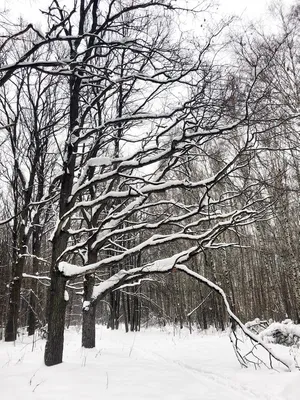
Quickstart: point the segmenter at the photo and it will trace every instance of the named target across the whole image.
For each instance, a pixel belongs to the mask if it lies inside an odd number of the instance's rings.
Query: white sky
[[[233,13],[241,16],[246,19],[259,18],[263,16],[267,10],[267,6],[271,3],[271,0],[216,0],[220,5],[220,12],[227,14]],[[4,8],[12,9],[15,16],[22,14],[27,21],[32,20],[33,17],[36,21],[39,15],[38,9],[43,7],[44,4],[49,4],[51,0],[0,0],[0,11]],[[281,0],[282,5],[283,3],[288,5],[296,2],[293,0]]]
[[[248,18],[259,18],[263,16],[266,12],[268,7],[272,2],[271,0],[218,0],[220,5],[220,10],[225,13],[234,13],[243,17]],[[295,0],[279,0],[281,4],[291,5],[297,1]]]

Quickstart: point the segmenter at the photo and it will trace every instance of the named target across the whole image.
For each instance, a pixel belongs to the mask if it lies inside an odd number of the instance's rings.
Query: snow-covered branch
[[[21,254],[20,253],[19,258],[23,257],[28,258],[35,258],[37,260],[47,264],[49,264],[51,263],[47,260],[41,257],[35,256],[37,255],[32,254],[24,253],[26,254]]]
[[[24,273],[22,274],[23,278],[29,278],[39,280],[44,280],[49,281],[52,279],[48,276],[35,275]]]
[[[129,256],[137,254],[151,247],[157,246],[181,240],[185,240],[198,243],[197,249],[199,251],[207,245],[209,247],[213,246],[213,242],[220,234],[224,230],[233,225],[242,225],[249,222],[248,221],[251,216],[255,216],[256,212],[252,210],[246,210],[234,211],[227,214],[223,221],[217,222],[212,228],[205,231],[204,233],[200,234],[187,233],[188,229],[185,228],[180,232],[172,234],[163,235],[155,234],[148,239],[142,242],[137,245],[123,251],[122,253],[114,255],[110,257],[104,258],[97,262],[92,264],[88,264],[84,266],[77,266],[64,261],[59,262],[58,269],[67,277],[74,277],[86,273],[90,273],[104,267],[120,262]],[[96,241],[92,246],[96,246]],[[190,249],[185,252],[189,253]],[[223,243],[220,247],[224,247]]]
[[[282,364],[290,371],[293,365],[275,353],[273,349],[264,342],[261,336],[255,334],[245,326],[237,316],[233,313],[226,295],[222,288],[198,273],[192,270],[182,263],[186,261],[194,255],[194,250],[187,252],[183,252],[171,257],[157,261],[139,268],[135,268],[128,270],[122,270],[105,281],[96,286],[95,287],[92,296],[92,302],[102,298],[109,292],[122,286],[132,279],[136,279],[137,276],[141,276],[160,273],[166,273],[175,269],[182,272],[206,285],[221,296],[229,316],[240,328],[245,335],[264,349],[269,355]],[[296,331],[294,328],[293,333]]]

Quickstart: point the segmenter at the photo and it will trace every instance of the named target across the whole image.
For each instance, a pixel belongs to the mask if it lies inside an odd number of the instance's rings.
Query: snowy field
[[[292,400],[300,400],[300,371],[286,372],[282,368],[277,371],[261,368],[257,370],[253,368],[242,369],[236,359],[230,342],[226,334],[211,333],[207,334],[195,333],[191,335],[185,330],[174,330],[170,328],[164,330],[154,329],[126,334],[122,331],[112,331],[100,326],[97,330],[97,349],[83,350],[80,346],[80,333],[73,329],[66,331],[65,344],[64,363],[54,367],[44,367],[43,360],[44,340],[38,339],[34,346],[32,340],[25,336],[14,344],[0,342],[0,375],[1,399],[32,400],[86,400],[90,399],[109,400],[113,399],[132,400],[150,399],[155,400],[243,400],[247,399]],[[282,355],[289,356],[289,349],[276,344],[275,348]]]

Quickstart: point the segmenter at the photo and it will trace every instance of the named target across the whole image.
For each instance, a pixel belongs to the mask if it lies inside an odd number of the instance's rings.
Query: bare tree
[[[6,59],[1,71],[0,85],[6,90],[8,84],[15,81],[23,68],[38,72],[46,79],[59,77],[64,93],[56,93],[60,102],[63,95],[68,108],[69,120],[63,136],[62,164],[59,173],[49,184],[47,199],[58,193],[56,225],[52,235],[51,279],[48,310],[48,338],[45,354],[45,365],[54,365],[62,361],[65,314],[67,302],[66,289],[68,281],[85,276],[83,312],[84,328],[83,345],[94,346],[95,302],[116,290],[137,286],[151,275],[180,270],[209,286],[223,297],[223,310],[254,340],[258,340],[246,330],[233,312],[234,294],[225,255],[220,263],[224,274],[223,283],[230,292],[229,301],[219,286],[218,272],[214,256],[228,248],[240,248],[240,235],[250,230],[249,225],[262,219],[271,208],[269,194],[259,180],[250,178],[249,170],[259,146],[263,143],[260,138],[262,132],[269,132],[285,122],[271,101],[267,73],[284,40],[275,40],[273,49],[263,55],[241,44],[240,59],[247,63],[240,67],[218,67],[219,48],[212,43],[222,32],[226,24],[216,27],[202,42],[190,41],[172,25],[171,17],[187,11],[171,1],[109,0],[102,4],[97,0],[75,2],[69,10],[54,0],[45,13],[50,24],[46,34],[30,26],[7,36],[1,47],[5,50],[10,42],[33,30],[38,40],[22,51],[15,62]],[[17,230],[20,241],[16,248],[25,249],[29,237],[24,235],[33,196],[24,185],[28,200],[20,208],[22,225]],[[18,154],[14,152],[16,188],[25,180],[20,172]],[[192,264],[196,270],[198,263],[203,263],[210,280],[186,266]],[[17,125],[8,120],[2,126],[8,131]],[[183,309],[176,310],[182,324]],[[22,265],[14,275],[20,280]],[[38,183],[34,167],[32,181]],[[212,297],[213,303],[220,304],[216,297]],[[39,242],[33,252],[39,253]],[[61,142],[60,136],[55,134],[56,141]],[[217,317],[223,325],[221,312]],[[44,194],[39,193],[38,204]],[[185,297],[182,290],[177,297]],[[18,259],[23,260],[26,250]],[[239,355],[242,364],[247,362]]]
[[[38,257],[40,257],[41,224],[41,214],[46,203],[44,196],[44,191],[52,172],[50,163],[53,156],[48,153],[53,138],[59,129],[63,113],[59,108],[57,97],[57,88],[58,83],[55,77],[44,75],[29,68],[20,71],[11,78],[1,89],[0,99],[1,105],[1,123],[3,127],[2,133],[3,137],[1,164],[2,172],[7,181],[7,191],[12,194],[12,212],[13,264],[10,288],[9,309],[5,335],[6,341],[15,341],[18,325],[18,316],[23,272],[26,261],[31,255],[28,248],[31,235],[34,231],[33,238],[33,272],[36,273],[38,269]],[[18,56],[19,46],[11,49],[10,58]],[[34,297],[35,288],[32,288],[31,303],[31,310],[34,314]],[[30,328],[32,332],[34,325],[34,319],[32,314]],[[27,37],[29,43],[33,38]]]
[[[79,11],[79,30],[70,44],[69,76],[70,82],[70,124],[60,184],[59,218],[52,239],[53,250],[50,297],[49,334],[45,356],[46,365],[52,365],[62,361],[65,302],[64,294],[67,280],[85,274],[93,274],[121,263],[129,257],[142,253],[142,263],[151,248],[163,248],[171,243],[180,243],[181,251],[172,257],[188,260],[205,249],[213,249],[225,245],[217,240],[225,230],[233,226],[244,225],[254,221],[264,208],[263,198],[255,199],[245,195],[245,200],[238,210],[228,207],[235,193],[223,193],[215,200],[210,201],[210,196],[216,186],[230,174],[234,174],[250,161],[243,157],[255,143],[255,131],[249,119],[249,109],[252,99],[252,91],[258,76],[268,63],[256,64],[255,74],[243,100],[244,106],[237,117],[232,118],[225,106],[222,86],[223,72],[215,69],[208,56],[213,35],[197,52],[188,53],[175,41],[153,41],[152,37],[161,37],[163,24],[147,25],[148,31],[139,29],[139,22],[149,18],[148,7],[156,18],[163,9],[167,16],[171,6],[163,2],[109,3],[108,9],[99,14],[98,1],[86,5],[82,1]],[[210,143],[239,135],[238,128],[241,132],[239,142],[228,141],[230,148],[227,159],[219,164],[219,169],[200,179],[175,179],[172,170],[182,163],[187,155],[198,157],[192,153],[199,147],[210,151]],[[142,86],[148,83],[140,98],[137,93],[121,110],[110,107],[121,92],[131,93],[130,85]],[[192,190],[196,200],[191,204],[178,204],[171,198],[174,190]],[[72,264],[67,260],[77,252],[94,252],[93,260],[89,259],[82,265]],[[137,59],[137,66],[129,71],[122,70],[122,57]],[[120,247],[116,240],[124,234],[137,238],[125,248]],[[86,292],[84,311],[89,312],[95,297],[95,290]],[[140,33],[137,37],[124,37],[124,24],[129,23]],[[87,104],[82,96],[86,88],[97,89],[94,99]],[[97,107],[101,106],[101,123],[97,126],[91,124],[93,114],[99,115]],[[159,204],[160,213],[139,222],[139,215],[150,215]],[[58,18],[69,20],[69,16],[57,7]],[[168,93],[167,101],[162,102],[159,95],[163,92]],[[124,149],[122,157],[115,147],[121,144]],[[79,217],[83,222],[82,228],[75,230]],[[155,194],[165,193],[165,199],[157,200]],[[160,229],[166,229],[165,235],[158,233]],[[97,225],[89,224],[91,216]],[[118,285],[127,277],[125,272]],[[149,61],[149,51],[153,54]],[[142,69],[144,62],[148,68]]]

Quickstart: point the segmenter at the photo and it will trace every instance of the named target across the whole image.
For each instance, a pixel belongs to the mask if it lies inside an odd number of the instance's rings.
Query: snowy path
[[[93,399],[110,400],[114,399],[131,400],[149,399],[154,400],[254,400],[300,400],[300,372],[296,371],[291,373],[265,370],[241,369],[235,357],[227,335],[189,335],[186,331],[164,332],[154,329],[138,333],[125,334],[121,331],[110,332],[103,327],[98,327],[97,349],[87,350],[80,349],[80,335],[73,330],[66,333],[65,362],[59,366],[48,368],[43,365],[43,341],[38,341],[32,352],[32,342],[26,338],[15,344],[0,343],[0,376],[1,398],[29,400],[84,400]]]

